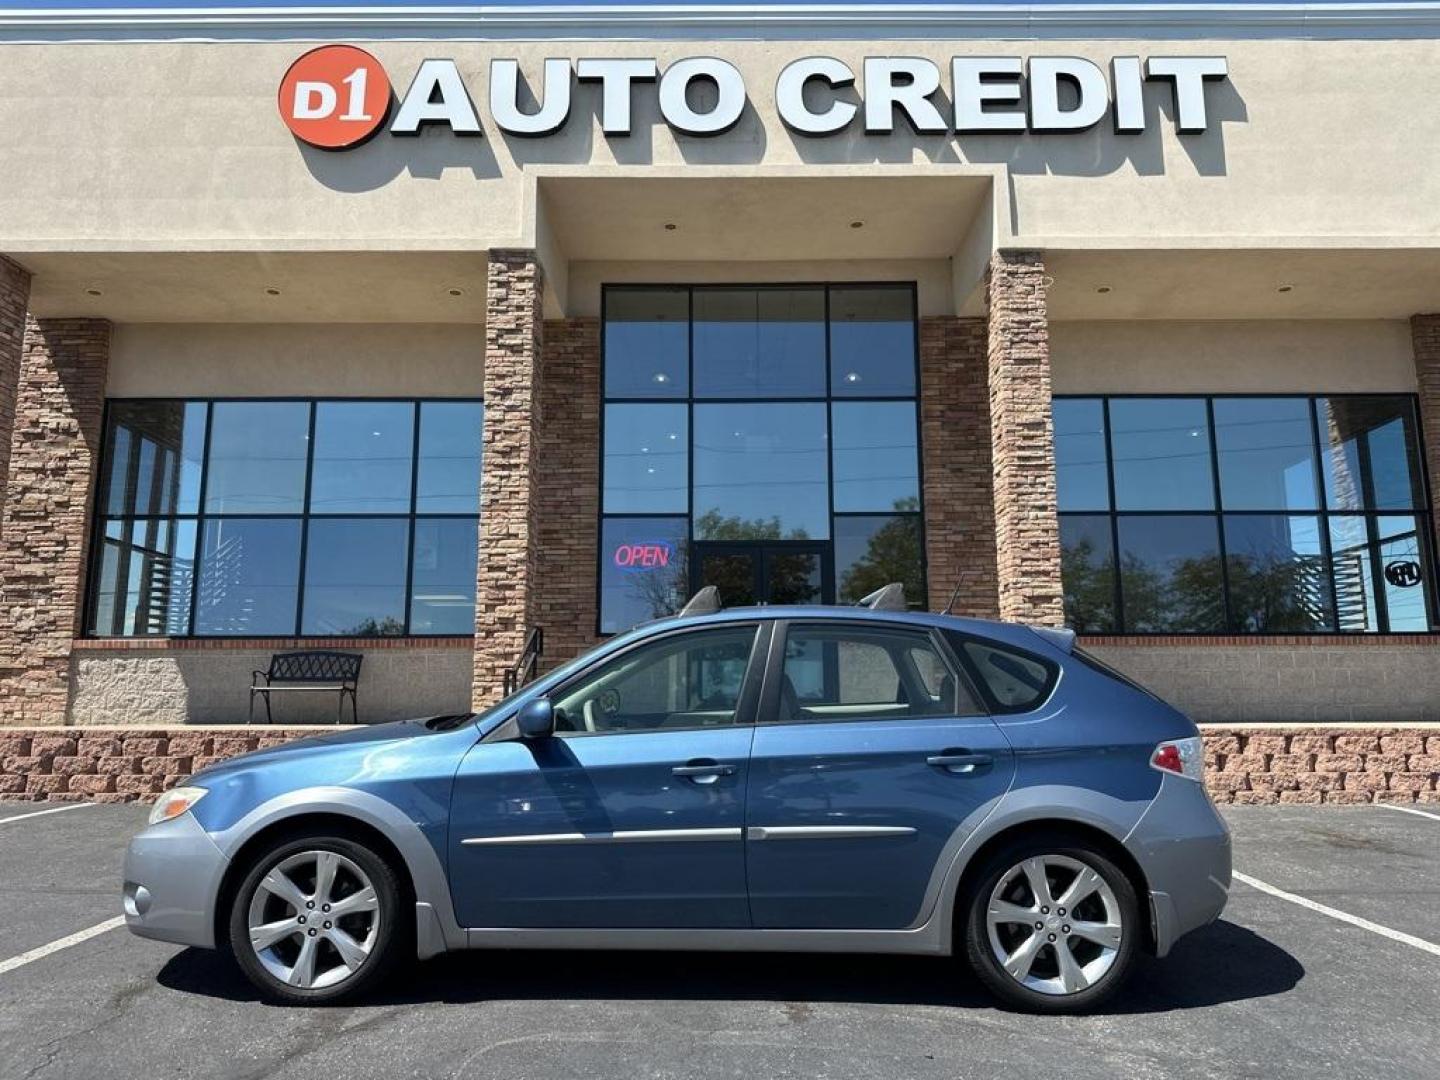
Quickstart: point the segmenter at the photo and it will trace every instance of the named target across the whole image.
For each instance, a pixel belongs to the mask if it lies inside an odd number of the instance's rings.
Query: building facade
[[[893,579],[917,605],[1075,628],[1089,649],[1206,721],[1440,721],[1440,633],[1433,478],[1440,468],[1440,89],[1440,10],[1431,5],[1177,5],[1140,16],[1123,4],[987,5],[519,8],[140,10],[0,12],[0,474],[0,722],[16,726],[243,722],[252,672],[289,647],[361,651],[360,718],[375,721],[492,702],[536,626],[551,665],[716,583],[728,602],[848,602]],[[331,719],[328,701],[276,705],[287,723]]]

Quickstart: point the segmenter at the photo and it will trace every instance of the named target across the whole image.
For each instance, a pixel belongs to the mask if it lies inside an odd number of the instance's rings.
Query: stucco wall
[[[147,324],[117,324],[113,335],[107,393],[108,397],[245,396],[397,396],[480,397],[483,389],[484,325]]]
[[[88,648],[74,651],[71,660],[71,697],[68,722],[79,724],[145,725],[186,724],[212,725],[246,723],[251,671],[268,667],[272,648],[202,648],[111,650]],[[364,654],[357,698],[360,723],[375,723],[439,713],[468,711],[472,673],[472,650],[467,646],[357,649]],[[276,694],[272,705],[276,724],[335,723],[338,695],[326,693]],[[264,722],[264,702],[256,699],[257,717]],[[344,719],[349,720],[348,700]]]
[[[1085,644],[1086,649],[1175,705],[1197,722],[1266,723],[1440,722],[1440,638],[1413,639],[1328,642],[1322,638],[1286,641],[1230,639],[1224,644],[1206,641],[1189,644],[1161,638],[1126,644],[1097,641]]]
[[[1305,237],[1322,244],[1440,233],[1440,178],[1428,149],[1440,141],[1440,112],[1415,105],[1440,97],[1440,41],[955,41],[886,42],[379,42],[371,46],[401,92],[425,56],[453,56],[481,108],[484,138],[457,139],[439,130],[408,140],[383,134],[359,150],[337,155],[299,147],[276,116],[275,93],[284,71],[306,46],[284,42],[0,45],[0,142],[7,150],[6,182],[0,189],[0,250],[72,250],[80,243],[211,248],[260,241],[276,245],[440,248],[534,243],[524,218],[523,166],[544,164],[833,165],[934,162],[956,169],[1007,167],[1014,201],[1008,225],[1023,238]],[[792,136],[773,112],[773,90],[780,68],[799,55],[834,55],[859,70],[864,55],[919,55],[947,65],[951,55],[1079,55],[1105,63],[1114,55],[1227,55],[1231,78],[1211,89],[1209,131],[1181,138],[1174,132],[1170,89],[1159,82],[1146,87],[1149,128],[1141,135],[1117,136],[1108,121],[1084,132],[1055,135],[915,136],[866,137],[854,129],[834,138]],[[571,121],[560,134],[537,140],[499,134],[488,116],[488,60],[515,56],[534,87],[545,56],[655,56],[663,66],[680,57],[709,54],[736,62],[745,76],[752,104],[735,129],[717,140],[677,137],[660,121],[652,86],[636,93],[633,136],[607,141],[597,132],[597,85],[577,86]],[[801,215],[792,226],[801,237],[810,223]]]
[[[1053,322],[1050,326],[1053,391],[1058,394],[1097,393],[1265,393],[1416,392],[1414,352],[1408,323],[1397,320],[1338,320],[1156,321]]]

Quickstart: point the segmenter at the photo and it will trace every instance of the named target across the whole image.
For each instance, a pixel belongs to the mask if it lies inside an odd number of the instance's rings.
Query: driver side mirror
[[[540,697],[526,703],[519,712],[517,718],[517,725],[521,738],[526,739],[550,738],[554,731],[554,709],[548,697]]]

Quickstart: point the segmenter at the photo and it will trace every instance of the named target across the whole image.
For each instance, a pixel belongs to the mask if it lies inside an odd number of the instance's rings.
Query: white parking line
[[[43,810],[26,813],[0,819],[0,825],[8,824],[13,822],[44,815],[64,812],[72,810],[92,807],[97,804],[79,803],[72,803]]]
[[[1232,871],[1233,878],[1263,892],[1306,908],[1435,955],[1440,957],[1440,945],[1376,923],[1286,891],[1237,871]]]
[[[1440,821],[1440,814],[1423,811],[1409,807],[1392,804],[1375,804],[1382,808],[1428,818],[1433,820]]]
[[[125,918],[122,914],[93,926],[0,962],[0,976],[52,954],[124,925]]]

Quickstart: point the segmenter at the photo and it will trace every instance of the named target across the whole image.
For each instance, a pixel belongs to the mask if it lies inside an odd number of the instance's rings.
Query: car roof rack
[[[711,585],[703,587],[689,599],[679,612],[679,616],[689,616],[710,614],[720,611],[722,606],[720,600],[719,592],[716,586]]]
[[[892,582],[869,594],[857,602],[857,606],[879,611],[903,611],[907,609],[903,585],[898,582]]]

